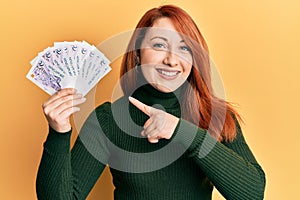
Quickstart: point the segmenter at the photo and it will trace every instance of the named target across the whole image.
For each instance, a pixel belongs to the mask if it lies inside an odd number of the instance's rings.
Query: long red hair
[[[171,5],[165,5],[158,8],[154,8],[146,12],[139,21],[128,45],[126,53],[124,56],[122,61],[120,74],[121,78],[121,84],[124,94],[131,94],[137,87],[137,83],[138,75],[135,70],[132,70],[136,65],[139,54],[140,45],[145,35],[146,27],[152,27],[155,20],[164,17],[169,18],[173,23],[177,31],[185,36],[184,40],[191,50],[193,57],[193,65],[191,73],[188,78],[189,86],[182,90],[183,94],[182,95],[183,99],[181,103],[182,109],[182,117],[187,120],[195,124],[201,128],[208,130],[210,134],[220,141],[231,141],[236,137],[237,121],[240,117],[231,104],[222,99],[215,96],[213,90],[211,79],[209,52],[208,47],[201,33],[193,20],[185,11],[178,7]]]

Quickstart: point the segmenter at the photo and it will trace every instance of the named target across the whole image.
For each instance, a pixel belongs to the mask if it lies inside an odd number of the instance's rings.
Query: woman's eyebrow
[[[155,36],[151,38],[150,41],[154,40],[155,39],[161,39],[167,42],[168,42],[168,39],[164,37],[160,36]],[[185,43],[185,41],[183,40],[181,40],[180,43]]]
[[[167,42],[168,40],[169,39],[159,36],[155,36],[150,39],[151,41],[155,39],[161,39]]]

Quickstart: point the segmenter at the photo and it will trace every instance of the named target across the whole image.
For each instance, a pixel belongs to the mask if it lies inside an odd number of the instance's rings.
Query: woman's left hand
[[[132,97],[129,97],[129,101],[140,110],[150,117],[145,123],[144,125],[144,129],[141,133],[141,135],[147,137],[149,142],[152,143],[157,143],[159,139],[170,139],[172,136],[179,121],[179,118],[176,117],[168,113],[163,111],[144,104],[136,99]]]

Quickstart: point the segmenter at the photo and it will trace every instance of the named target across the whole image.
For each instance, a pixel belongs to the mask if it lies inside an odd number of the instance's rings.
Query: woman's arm
[[[56,132],[50,128],[49,134],[45,143],[44,144],[44,149],[37,176],[36,183],[36,190],[38,199],[59,199],[63,200],[74,199],[84,199],[87,195],[104,169],[105,165],[96,160],[85,148],[79,138],[77,140],[72,150],[72,154],[70,151],[70,133],[61,134]]]
[[[103,111],[102,107],[97,109],[97,116],[96,112],[92,112],[84,124],[71,151],[70,150],[70,141],[71,131],[64,133],[56,132],[50,125],[48,136],[44,145],[44,149],[37,176],[36,183],[36,188],[38,199],[59,199],[63,200],[80,199],[85,199],[101,174],[105,166],[105,160],[107,160],[109,155],[106,144],[106,140],[103,134],[105,127],[99,127],[99,120],[103,120],[107,118],[105,113]],[[91,148],[97,144],[97,149],[103,149],[99,155],[92,154]],[[97,156],[101,155],[101,160]]]
[[[254,157],[244,138],[238,122],[236,120],[237,130],[237,137],[233,142],[224,144],[219,142],[205,130],[183,119],[179,119],[173,115],[149,106],[133,98],[129,98],[130,102],[147,115],[150,117],[144,124],[144,129],[141,134],[148,137],[149,142],[156,143],[160,138],[168,139],[172,139],[184,145],[187,150],[188,155],[198,164],[201,169],[225,198],[229,200],[260,200],[264,198],[265,176],[264,172]]]
[[[253,155],[244,138],[239,124],[237,122],[237,137],[232,143],[220,143],[205,130],[201,129],[187,121],[182,119],[181,118],[177,128],[177,133],[175,137],[186,146],[189,155],[199,166],[222,195],[229,200],[260,200],[264,198],[265,180],[265,174]]]

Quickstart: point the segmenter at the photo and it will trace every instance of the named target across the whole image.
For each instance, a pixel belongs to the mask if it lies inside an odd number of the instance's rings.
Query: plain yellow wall
[[[38,52],[58,41],[86,40],[90,43],[97,45],[111,36],[134,28],[138,20],[147,9],[164,4],[172,3],[181,6],[193,17],[207,40],[214,61],[222,77],[226,91],[227,100],[237,103],[245,122],[243,129],[247,140],[258,160],[266,171],[267,183],[265,196],[266,200],[299,199],[300,177],[299,173],[300,163],[299,159],[300,133],[299,123],[300,81],[299,55],[300,49],[300,2],[296,0],[196,0],[168,1],[160,0],[144,1],[138,0],[116,1],[92,0],[57,0],[47,1],[35,0],[23,1],[9,0],[0,2],[0,39],[1,73],[0,84],[1,90],[0,119],[1,126],[0,153],[1,157],[0,174],[0,199],[36,199],[35,192],[35,178],[42,151],[42,145],[47,133],[47,125],[42,113],[41,105],[49,96],[24,77],[30,68],[30,60],[36,56]],[[112,63],[113,71],[97,85],[96,105],[111,98],[111,91],[118,77],[119,65],[118,59]],[[112,187],[107,169],[90,195],[88,199],[112,199]],[[214,199],[218,200],[223,199],[218,192],[214,192]]]

